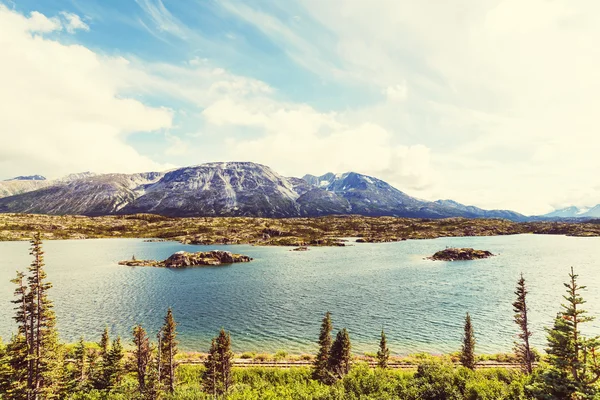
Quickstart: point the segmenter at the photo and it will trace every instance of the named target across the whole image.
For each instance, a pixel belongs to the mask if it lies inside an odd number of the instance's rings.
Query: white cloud
[[[488,208],[511,208],[527,213],[544,212],[557,203],[580,202],[582,198],[600,200],[595,190],[600,159],[597,155],[600,141],[597,105],[600,100],[600,54],[597,49],[600,32],[600,3],[591,0],[573,1],[464,0],[432,3],[403,0],[346,1],[342,10],[336,2],[301,0],[304,7],[303,21],[318,21],[333,37],[326,40],[300,40],[312,37],[314,29],[300,31],[301,25],[291,27],[284,24],[286,16],[265,15],[265,11],[244,12],[244,18],[284,47],[301,67],[321,57],[320,70],[333,78],[351,79],[371,91],[378,90],[386,96],[386,102],[369,104],[346,113],[354,126],[369,122],[392,132],[389,142],[429,147],[430,163],[435,173],[433,182],[414,194],[427,198],[446,197]],[[588,195],[579,195],[582,187]]]
[[[29,18],[0,5],[0,47],[3,55],[0,66],[0,119],[2,126],[0,133],[0,169],[3,177],[26,174],[40,173],[51,177],[84,170],[103,172],[127,172],[165,168],[142,155],[124,142],[126,135],[133,132],[160,130],[172,126],[172,115],[168,109],[151,107],[131,98],[120,96],[125,83],[115,71],[123,68],[121,60],[101,56],[82,46],[62,44],[38,35],[42,32],[49,32],[60,29],[59,20],[34,12]]]
[[[65,27],[68,33],[75,33],[76,30],[80,30],[89,31],[89,26],[84,22],[81,19],[77,14],[66,12],[61,12],[60,15],[64,18],[65,22]]]
[[[422,145],[408,146],[393,144],[393,134],[375,123],[349,124],[345,122],[346,116],[342,114],[319,112],[307,105],[283,103],[263,98],[259,100],[245,101],[221,100],[203,110],[203,115],[208,122],[218,127],[241,126],[258,128],[265,134],[257,138],[239,138],[227,140],[228,153],[234,159],[243,159],[264,163],[287,175],[301,176],[307,173],[320,174],[327,172],[339,172],[354,171],[372,175],[385,179],[401,188],[410,189],[420,189],[429,186],[431,175],[429,160],[429,149]]]

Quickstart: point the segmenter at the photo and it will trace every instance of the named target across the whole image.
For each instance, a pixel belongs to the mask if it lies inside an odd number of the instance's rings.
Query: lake
[[[181,350],[207,352],[211,339],[222,326],[231,332],[233,349],[237,351],[275,352],[280,349],[293,353],[315,352],[321,319],[326,311],[331,311],[335,330],[348,327],[355,353],[376,352],[381,328],[385,328],[392,353],[403,354],[418,352],[446,353],[459,350],[465,313],[471,312],[477,340],[477,353],[511,351],[516,332],[512,308],[514,286],[522,271],[528,282],[530,315],[534,344],[541,350],[545,344],[544,326],[550,326],[559,308],[570,266],[574,266],[587,290],[583,295],[593,316],[600,315],[600,238],[582,238],[535,235],[447,238],[378,244],[357,244],[347,247],[313,248],[305,252],[293,252],[284,247],[222,246],[195,246],[169,242],[151,243],[136,239],[110,239],[51,241],[44,242],[48,279],[54,284],[49,294],[55,305],[61,339],[70,343],[81,337],[96,342],[105,326],[130,344],[132,327],[140,322],[153,336],[161,325],[168,306],[172,307],[178,326]],[[118,266],[117,261],[125,259],[163,259],[177,251],[203,251],[212,249],[222,249],[251,256],[255,261],[230,266],[190,268],[180,270]],[[0,242],[0,334],[6,342],[15,330],[11,301],[14,287],[10,282],[17,269],[25,270],[30,262],[28,242]],[[436,262],[423,259],[446,246],[471,247],[491,251],[499,256],[483,260],[460,262]],[[588,324],[589,332],[600,334],[600,320]]]

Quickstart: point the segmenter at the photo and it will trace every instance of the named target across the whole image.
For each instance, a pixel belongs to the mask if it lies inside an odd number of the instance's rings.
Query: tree
[[[98,342],[99,349],[99,353],[90,363],[90,367],[93,385],[95,389],[103,390],[109,388],[110,383],[109,380],[109,364],[110,338],[108,329],[106,326],[102,334],[100,342]]]
[[[331,350],[332,342],[331,334],[332,330],[331,314],[327,311],[322,321],[318,343],[319,345],[319,350],[315,359],[313,369],[313,378],[322,382],[327,381],[328,373],[327,371],[329,354]]]
[[[162,328],[161,347],[159,351],[162,353],[161,357],[164,363],[163,380],[170,393],[174,393],[175,383],[175,372],[176,366],[175,357],[177,353],[177,343],[176,338],[177,334],[176,329],[176,323],[173,317],[171,308],[169,308],[165,317],[165,322]]]
[[[222,328],[219,335],[212,340],[208,357],[205,363],[205,372],[203,378],[204,388],[206,392],[211,393],[213,396],[227,394],[232,384],[232,376],[231,371],[233,358],[234,354],[231,350],[231,335]]]
[[[534,355],[531,349],[529,339],[532,335],[528,325],[528,309],[526,299],[528,293],[522,273],[519,280],[518,280],[516,289],[514,293],[517,297],[516,301],[513,304],[513,309],[515,313],[514,320],[520,330],[518,337],[521,341],[515,343],[515,353],[521,365],[523,372],[527,374],[531,374],[533,370]]]
[[[110,390],[119,384],[122,378],[124,372],[123,363],[124,353],[120,337],[117,337],[113,342],[107,355],[106,364],[105,375],[106,389]]]
[[[146,389],[146,382],[147,368],[150,361],[151,351],[149,339],[145,331],[141,325],[137,325],[133,330],[134,356],[137,368],[138,390],[139,388],[140,393],[144,393]]]
[[[72,389],[76,390],[80,390],[84,388],[87,380],[88,364],[87,366],[88,360],[87,351],[83,337],[81,337],[75,348],[73,353],[74,363],[74,367],[71,373],[71,385]]]
[[[548,330],[548,346],[546,350],[551,368],[543,375],[546,391],[561,393],[566,398],[592,396],[597,392],[596,383],[600,378],[600,364],[597,358],[598,349],[600,345],[598,337],[586,338],[580,332],[581,324],[592,321],[593,317],[587,315],[587,311],[580,307],[585,303],[580,293],[586,287],[577,285],[577,276],[571,267],[568,282],[564,284],[567,294],[562,297],[566,300],[566,304],[561,305],[562,309],[557,315],[553,328]]]
[[[388,367],[388,364],[390,352],[389,348],[387,346],[387,342],[385,333],[382,327],[379,349],[377,353],[378,365],[380,368],[385,369]]]
[[[335,340],[332,345],[328,361],[328,368],[327,368],[330,381],[327,383],[332,383],[336,380],[343,378],[350,371],[351,353],[351,344],[348,332],[344,327],[337,335]]]
[[[470,369],[474,370],[476,361],[474,352],[475,350],[475,340],[473,328],[470,315],[467,312],[465,320],[464,331],[463,343],[460,356],[460,361],[463,366]]]
[[[27,400],[52,399],[59,395],[65,382],[63,363],[63,350],[58,341],[53,305],[48,296],[48,291],[53,285],[46,280],[46,276],[41,237],[37,232],[31,241],[30,255],[34,258],[28,269],[29,276],[17,271],[17,277],[11,281],[17,285],[13,302],[16,306],[14,319],[18,326],[18,332],[9,345],[8,349],[14,375],[11,379],[14,393],[22,393]]]

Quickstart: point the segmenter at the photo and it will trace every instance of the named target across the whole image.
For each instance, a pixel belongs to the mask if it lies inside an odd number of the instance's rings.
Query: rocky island
[[[161,261],[157,260],[138,260],[134,257],[130,260],[119,261],[118,265],[135,266],[163,267],[168,268],[182,268],[194,266],[218,266],[218,265],[248,262],[253,259],[248,256],[239,254],[235,254],[227,251],[215,250],[214,251],[190,253],[182,251],[175,253],[165,260]]]
[[[482,259],[488,258],[494,256],[490,251],[482,250],[478,250],[471,248],[447,248],[437,252],[432,256],[427,258],[436,261],[460,261]]]

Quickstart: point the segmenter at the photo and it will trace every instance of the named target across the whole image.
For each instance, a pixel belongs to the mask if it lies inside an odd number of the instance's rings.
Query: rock
[[[365,237],[356,239],[357,244],[358,243],[381,243],[392,242],[405,241],[406,239],[407,238],[389,237]]]
[[[431,260],[452,261],[456,261],[471,260],[488,258],[494,256],[491,252],[484,250],[476,250],[472,248],[449,248],[437,252],[432,256],[427,258]]]
[[[307,251],[310,249],[306,246],[300,246],[298,247],[297,247],[289,251]]]
[[[230,264],[244,262],[248,262],[253,259],[248,256],[239,254],[235,254],[227,251],[217,250],[212,251],[191,253],[182,251],[173,254],[164,261],[150,260],[134,260],[120,261],[118,265],[137,266],[147,266],[173,268],[183,268],[193,266]]]

